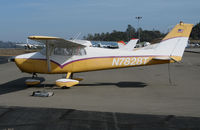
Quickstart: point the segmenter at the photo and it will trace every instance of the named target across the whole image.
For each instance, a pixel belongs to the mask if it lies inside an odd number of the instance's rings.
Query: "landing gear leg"
[[[35,79],[33,78],[38,77],[36,73],[33,73],[32,75],[32,79]]]
[[[73,73],[69,72],[68,71],[66,78],[67,79],[71,78],[72,76],[73,78]],[[70,76],[71,76],[71,77],[70,78]]]

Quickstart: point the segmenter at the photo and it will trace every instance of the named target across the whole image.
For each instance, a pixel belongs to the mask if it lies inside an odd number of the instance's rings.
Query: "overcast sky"
[[[142,16],[142,20],[140,22],[140,26],[144,29],[156,29],[165,32],[170,28],[171,28],[181,20],[185,22],[195,24],[200,22],[200,0],[0,0],[0,40],[5,41],[10,41],[25,42],[28,35],[40,35],[57,36],[62,37],[67,39],[81,32],[81,37],[90,33],[112,32],[114,29],[120,31],[125,31],[129,23],[136,28],[138,27],[137,19],[136,21],[135,16]]]

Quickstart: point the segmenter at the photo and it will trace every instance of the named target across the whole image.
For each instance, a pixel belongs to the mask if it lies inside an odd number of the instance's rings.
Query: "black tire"
[[[60,88],[65,89],[69,89],[71,87],[63,86]]]

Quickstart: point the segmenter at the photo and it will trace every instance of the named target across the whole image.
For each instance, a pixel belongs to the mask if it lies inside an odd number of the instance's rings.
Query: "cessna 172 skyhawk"
[[[133,51],[118,49],[95,48],[88,45],[88,41],[80,40],[66,40],[58,37],[40,36],[29,36],[28,38],[45,44],[46,48],[39,52],[32,53],[20,55],[15,57],[15,61],[17,66],[19,67],[21,71],[33,74],[39,73],[48,74],[67,74],[66,78],[57,80],[56,85],[60,87],[70,87],[75,85],[80,82],[72,77],[73,73],[100,70],[119,68],[128,67],[132,67],[148,65],[169,63],[181,61],[182,57],[190,35],[193,25],[180,22],[180,24],[177,24],[164,38],[155,48],[147,49],[138,49]],[[32,80],[28,80],[25,82],[29,85],[41,83],[33,78]]]

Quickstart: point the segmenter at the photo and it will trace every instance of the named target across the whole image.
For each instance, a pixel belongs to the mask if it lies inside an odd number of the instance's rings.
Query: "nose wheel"
[[[38,77],[36,73],[33,73],[32,75],[32,79],[33,79],[37,77]]]
[[[42,82],[38,79],[36,79],[34,78],[38,77],[36,73],[34,73],[33,72],[32,77],[33,78],[25,80],[25,84],[29,86],[32,86],[40,84]]]

